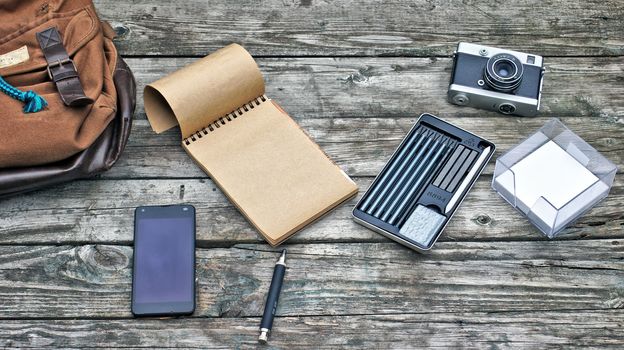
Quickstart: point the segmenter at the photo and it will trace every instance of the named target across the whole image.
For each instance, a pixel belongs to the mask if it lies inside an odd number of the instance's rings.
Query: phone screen
[[[181,206],[147,207],[138,207],[135,214],[135,229],[132,310],[135,315],[153,315],[186,314],[192,313],[194,309],[195,285],[195,209],[191,206]]]

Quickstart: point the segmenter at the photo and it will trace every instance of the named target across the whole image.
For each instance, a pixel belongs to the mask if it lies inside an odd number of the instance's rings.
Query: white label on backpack
[[[29,60],[29,55],[27,46],[23,46],[19,48],[6,54],[0,55],[0,68],[4,68],[16,65],[25,62]]]

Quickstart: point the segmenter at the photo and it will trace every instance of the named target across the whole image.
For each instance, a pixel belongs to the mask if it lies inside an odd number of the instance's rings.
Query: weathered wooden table
[[[498,147],[496,157],[556,116],[621,168],[624,162],[624,3],[618,0],[541,1],[430,0],[354,1],[329,2],[317,0],[213,1],[98,1],[99,12],[119,31],[118,46],[135,73],[139,84],[138,107],[130,141],[122,160],[105,175],[0,201],[0,347],[139,347],[255,348],[260,317],[276,254],[181,149],[177,130],[157,137],[146,122],[141,92],[144,85],[229,43],[240,42],[256,57],[266,78],[268,91],[357,183],[363,193],[420,113],[430,112],[492,140]],[[618,174],[609,197],[553,241],[549,241],[491,190],[492,161],[430,254],[418,254],[354,223],[349,216],[356,198],[288,240],[289,266],[270,345],[276,348],[529,348],[622,348],[624,344],[624,174]],[[130,310],[133,209],[139,205],[187,203],[197,206],[198,308],[191,318],[133,320]],[[445,98],[453,51],[458,41],[478,42],[544,55],[547,69],[541,115],[536,118],[520,118],[450,105]]]

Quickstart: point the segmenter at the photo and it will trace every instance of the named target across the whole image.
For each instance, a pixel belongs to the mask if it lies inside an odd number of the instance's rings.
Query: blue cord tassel
[[[8,83],[0,76],[0,90],[12,98],[20,101],[25,103],[23,110],[26,113],[34,113],[38,112],[47,107],[48,103],[44,98],[32,91],[28,91],[24,92],[12,86]]]

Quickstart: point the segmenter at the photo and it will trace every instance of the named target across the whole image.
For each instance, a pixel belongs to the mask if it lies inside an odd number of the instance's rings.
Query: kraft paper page
[[[354,182],[336,165],[321,150],[300,128],[294,121],[269,99],[249,111],[185,146],[189,153],[220,187],[240,210],[272,245],[278,244],[306,225],[358,192]]]
[[[277,245],[305,226],[357,193],[357,186],[305,133],[277,104],[264,96],[264,82],[259,69],[252,57],[240,45],[232,44],[147,86],[145,90],[145,109],[152,128],[159,133],[180,124],[182,144],[187,152],[221,189],[241,212],[260,232],[270,244]]]
[[[183,139],[187,138],[216,120],[258,97],[264,94],[265,88],[263,78],[255,61],[245,49],[236,44],[231,44],[153,83],[146,86],[144,96],[146,113],[154,132],[161,133],[179,124]]]

